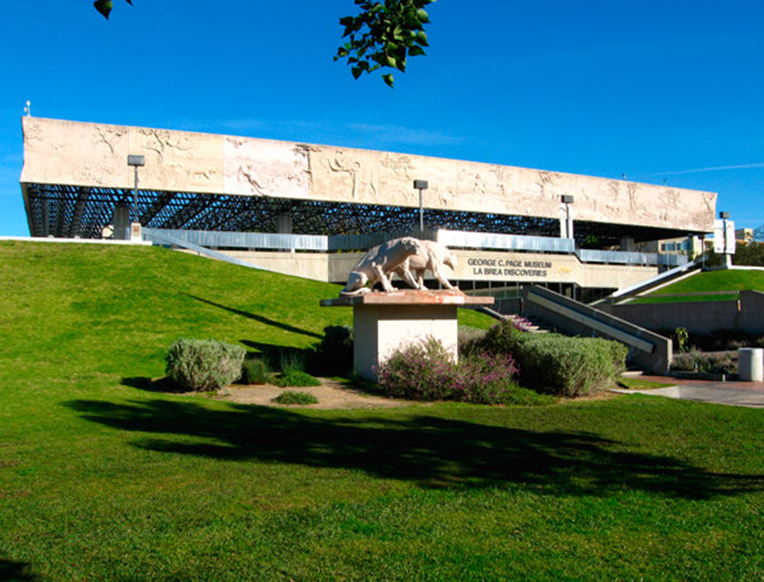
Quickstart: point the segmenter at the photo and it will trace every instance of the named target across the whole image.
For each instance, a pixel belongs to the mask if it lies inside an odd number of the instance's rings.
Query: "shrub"
[[[707,367],[710,372],[717,373],[737,373],[738,369],[737,364],[730,353],[723,353],[721,354],[709,354],[707,358]]]
[[[217,390],[237,380],[241,374],[245,351],[243,347],[224,343],[213,339],[203,340],[181,338],[171,345],[166,358],[166,373],[176,383],[186,389],[196,391],[208,391]]]
[[[552,334],[538,334],[539,339],[520,342],[517,356],[523,367],[522,384],[540,391],[567,397],[579,397],[603,390],[615,384],[619,376],[625,368],[625,360],[628,349],[619,343],[596,338],[583,338],[569,337]]]
[[[315,404],[319,402],[316,396],[307,392],[285,391],[271,400],[274,402],[285,405],[306,405]]]
[[[678,371],[692,371],[704,373],[733,373],[737,371],[737,367],[731,355],[727,353],[719,354],[706,354],[694,347],[688,352],[677,354],[674,358],[671,364],[671,369]]]
[[[437,340],[430,338],[423,342],[411,344],[392,354],[377,370],[379,384],[386,395],[416,400],[451,400],[483,404],[535,404],[546,403],[550,401],[518,386],[514,380],[518,370],[511,355],[474,351],[455,364],[450,355]]]
[[[519,331],[512,322],[507,321],[493,326],[478,347],[494,353],[512,353],[521,369],[520,384],[540,392],[569,397],[580,397],[612,386],[625,368],[625,361],[628,351],[625,346],[617,342],[596,338],[569,337],[551,333],[537,334]]]
[[[484,337],[487,332],[486,330],[476,328],[459,326],[458,331],[458,350],[459,354],[467,354],[471,352],[476,344],[478,344]]]
[[[273,383],[282,387],[304,387],[317,386],[321,385],[321,381],[306,372],[296,369],[290,369],[273,379]]]
[[[377,371],[378,383],[389,396],[406,398],[416,400],[432,400],[445,399],[452,394],[453,388],[452,383],[455,373],[455,365],[450,355],[440,342],[431,337],[426,340],[410,344],[390,355],[388,359],[379,366]]]
[[[671,363],[671,369],[678,371],[697,371],[699,359],[702,357],[702,353],[696,348],[692,348],[689,352],[680,353],[675,355]]]
[[[517,328],[512,320],[506,320],[491,327],[485,334],[482,340],[472,346],[473,349],[482,350],[486,350],[493,353],[513,353],[514,348],[523,340],[531,337],[531,335]]]
[[[305,367],[306,356],[304,353],[297,351],[282,351],[279,355],[279,368],[283,373],[298,372],[305,372]]]
[[[455,371],[455,387],[456,395],[454,399],[479,404],[517,404],[528,405],[549,404],[555,400],[550,397],[522,387],[515,381],[519,371],[513,357],[509,354],[474,351],[460,360]]]
[[[318,386],[322,383],[316,378],[305,371],[306,354],[302,352],[286,351],[281,353],[279,358],[281,374],[274,379],[273,383],[282,387],[299,387]]]
[[[353,328],[346,326],[329,326],[324,329],[324,337],[311,354],[310,363],[310,371],[325,376],[351,376],[353,368]]]
[[[257,358],[255,359],[247,359],[243,362],[242,375],[242,380],[245,384],[254,385],[259,385],[267,383],[269,378],[269,368],[266,362],[261,359]]]

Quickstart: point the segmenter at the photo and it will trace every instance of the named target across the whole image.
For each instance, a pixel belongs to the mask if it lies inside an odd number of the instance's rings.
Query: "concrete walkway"
[[[724,382],[682,379],[665,376],[640,376],[644,380],[671,384],[670,387],[645,390],[632,390],[618,389],[613,391],[624,394],[631,394],[636,393],[680,399],[756,408],[764,408],[764,382],[752,382],[730,381]]]

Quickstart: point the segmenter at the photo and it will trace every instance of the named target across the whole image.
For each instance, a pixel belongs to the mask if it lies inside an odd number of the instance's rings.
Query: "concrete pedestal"
[[[387,293],[374,292],[356,296],[322,300],[320,305],[329,307],[346,306],[354,307],[354,369],[360,376],[376,382],[375,368],[396,350],[413,342],[421,341],[431,337],[441,342],[456,360],[458,356],[457,347],[458,338],[457,307],[472,305],[493,305],[494,297],[471,297],[456,291],[431,291],[404,290]]]
[[[140,242],[143,240],[142,235],[142,226],[140,222],[135,221],[131,223],[130,228],[130,236],[129,240],[133,242]]]

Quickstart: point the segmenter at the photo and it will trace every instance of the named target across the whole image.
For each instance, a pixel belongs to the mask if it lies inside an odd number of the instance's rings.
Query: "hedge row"
[[[512,354],[521,372],[520,383],[539,392],[568,397],[580,397],[605,389],[615,384],[619,376],[625,369],[625,361],[628,349],[618,342],[595,338],[570,337],[552,333],[536,334],[518,330],[509,320],[492,327],[483,338],[475,341],[468,347],[467,351],[481,349],[496,353]]]

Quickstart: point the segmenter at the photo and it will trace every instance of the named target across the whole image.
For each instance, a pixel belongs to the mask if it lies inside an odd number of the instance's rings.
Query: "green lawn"
[[[318,308],[318,299],[336,296],[339,287],[249,270],[161,249],[11,242],[0,247],[0,580],[185,580],[757,580],[764,577],[764,442],[761,437],[762,411],[678,401],[635,395],[533,408],[438,404],[374,410],[328,411],[255,407],[143,390],[144,379],[162,376],[164,351],[178,336],[207,337],[243,343],[250,351],[275,346],[306,348],[318,342],[325,325],[350,323],[350,310]],[[487,321],[469,312],[461,323],[479,327]]]
[[[640,378],[622,377],[618,382],[618,386],[621,388],[633,390],[645,390],[669,387],[674,384],[671,383],[651,381]]]
[[[662,288],[644,297],[636,299],[631,303],[655,303],[699,301],[716,301],[737,300],[739,290],[752,290],[764,292],[764,271],[738,270],[732,270],[718,270],[699,273]],[[704,295],[682,295],[696,293],[704,293]]]

